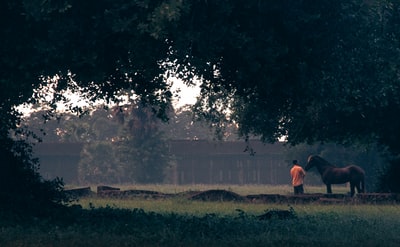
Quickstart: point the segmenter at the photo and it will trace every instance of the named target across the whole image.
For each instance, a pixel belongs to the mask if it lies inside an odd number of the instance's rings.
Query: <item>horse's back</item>
[[[351,172],[356,173],[357,173],[364,176],[365,174],[365,173],[364,169],[359,166],[355,165],[351,165],[346,168],[349,169]]]
[[[355,183],[363,182],[365,178],[365,171],[360,167],[356,165],[351,165],[347,167],[349,171],[350,177],[350,182],[357,182]]]

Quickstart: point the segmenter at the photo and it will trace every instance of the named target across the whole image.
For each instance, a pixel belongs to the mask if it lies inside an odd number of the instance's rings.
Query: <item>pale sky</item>
[[[200,92],[200,89],[198,85],[194,86],[190,86],[190,87],[186,85],[179,80],[173,80],[173,85],[171,89],[173,93],[177,90],[180,89],[179,97],[174,99],[173,103],[175,108],[178,108],[183,106],[187,104],[195,104],[197,96],[199,96]]]
[[[185,105],[189,104],[193,105],[196,101],[196,99],[200,92],[200,89],[198,85],[194,86],[188,86],[183,83],[179,80],[171,79],[172,86],[171,90],[175,97],[175,95],[177,90],[180,89],[179,96],[173,98],[173,103],[175,110]],[[86,100],[71,92],[67,90],[66,94],[69,96],[66,96],[70,99],[71,103],[77,106],[83,106],[88,104]],[[31,106],[27,105],[23,105],[16,107],[24,114],[29,114],[31,111]],[[47,88],[43,91],[52,91]]]

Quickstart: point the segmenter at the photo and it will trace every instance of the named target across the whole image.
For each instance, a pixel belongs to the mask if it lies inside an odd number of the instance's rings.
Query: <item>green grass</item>
[[[79,202],[85,209],[106,207],[128,209],[141,208],[148,212],[155,212],[163,214],[175,213],[185,215],[203,216],[208,214],[227,215],[233,215],[237,214],[237,208],[251,214],[260,214],[267,209],[266,205],[262,204],[239,203],[231,202],[212,202],[194,201],[181,198],[165,199],[159,199],[155,200],[151,199],[118,199],[96,198],[82,198]],[[288,205],[273,205],[276,209],[278,207],[287,209]]]
[[[183,198],[153,199],[122,199],[100,198],[95,196],[80,199],[79,203],[83,206],[83,210],[77,209],[48,218],[30,218],[12,217],[0,212],[0,246],[145,246],[253,246],[367,246],[397,246],[400,241],[400,213],[399,206],[394,204],[380,205],[335,204],[331,205],[309,204],[299,204],[291,205],[298,217],[284,220],[275,218],[261,222],[257,217],[270,209],[288,209],[290,205],[276,204],[263,204],[228,202],[205,202],[193,201]],[[231,187],[232,191],[242,194],[256,194],[260,192],[254,188],[244,186],[239,188]],[[135,189],[157,190],[148,186]],[[184,188],[163,188],[165,193],[172,189],[185,189]],[[275,188],[276,191],[267,193],[275,193],[283,188]]]

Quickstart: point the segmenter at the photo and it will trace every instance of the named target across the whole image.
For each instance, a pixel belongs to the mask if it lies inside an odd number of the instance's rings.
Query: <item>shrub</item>
[[[63,181],[58,178],[51,180],[44,180],[38,172],[38,160],[32,157],[32,151],[30,145],[23,141],[16,141],[8,139],[0,143],[0,156],[2,160],[2,171],[0,174],[0,198],[1,202],[0,207],[2,210],[13,211],[25,214],[41,214],[49,211],[49,208],[55,208],[69,201],[63,189]]]

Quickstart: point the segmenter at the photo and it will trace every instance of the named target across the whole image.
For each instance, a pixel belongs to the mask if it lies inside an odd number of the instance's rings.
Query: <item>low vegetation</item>
[[[396,246],[400,240],[398,233],[400,229],[400,212],[396,204],[325,204],[313,203],[289,205],[222,201],[214,202],[188,200],[185,196],[158,199],[141,197],[125,199],[103,198],[94,195],[82,198],[67,210],[55,211],[45,218],[29,217],[0,213],[0,246],[165,246],[358,246]],[[258,217],[270,211],[290,212],[289,217]],[[231,190],[236,193],[248,194],[250,187],[244,186],[236,188],[232,186]],[[164,193],[170,192],[170,188],[157,185]],[[183,194],[180,187],[175,187],[176,192]],[[279,191],[283,187],[269,188],[267,189]],[[140,187],[140,189],[152,189],[149,187]],[[127,185],[127,189],[134,188]],[[209,188],[201,186],[200,189]]]

